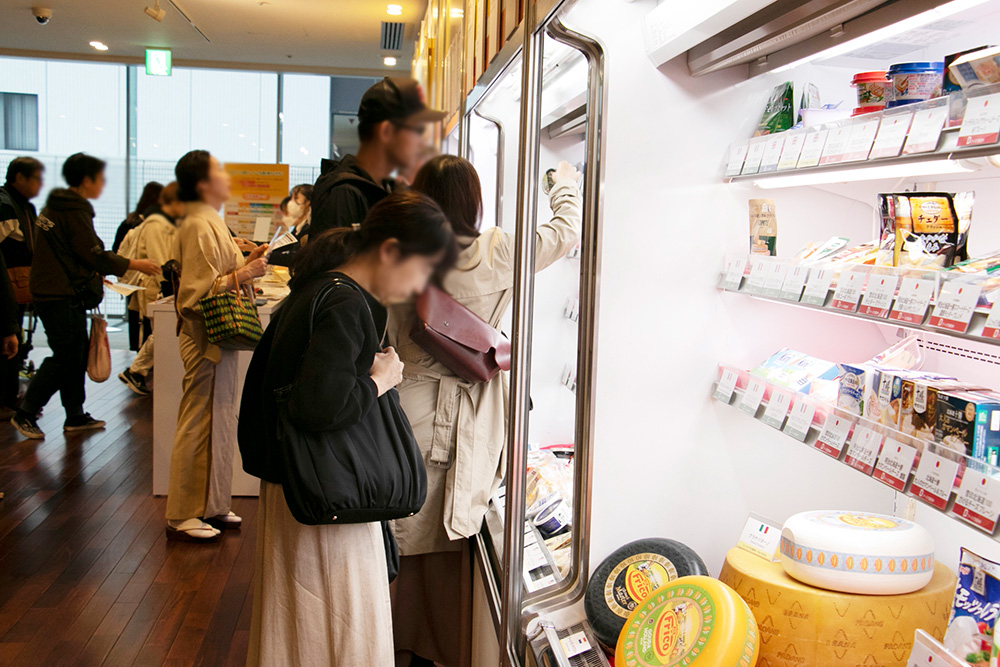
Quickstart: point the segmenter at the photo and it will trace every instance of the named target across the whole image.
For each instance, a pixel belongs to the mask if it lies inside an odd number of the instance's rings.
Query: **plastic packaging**
[[[981,557],[962,547],[958,580],[949,625],[944,638],[944,647],[964,658],[972,667],[988,667],[993,646],[995,625],[1000,605],[1000,564]]]
[[[883,71],[858,72],[853,78],[852,85],[856,87],[858,107],[855,111],[855,115],[861,115],[857,112],[864,108],[870,108],[874,110],[882,109],[886,105],[887,79],[887,73]]]
[[[944,62],[911,62],[894,64],[889,69],[887,75],[892,82],[891,91],[891,97],[885,105],[889,108],[925,101],[940,96],[943,82]]]
[[[754,134],[755,137],[781,132],[791,128],[794,124],[795,118],[793,96],[793,83],[785,82],[775,87],[768,101],[760,122]]]

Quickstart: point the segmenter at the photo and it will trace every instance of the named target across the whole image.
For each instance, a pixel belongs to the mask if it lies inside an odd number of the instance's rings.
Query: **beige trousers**
[[[167,520],[181,520],[218,516],[229,512],[231,505],[231,490],[237,427],[237,352],[222,350],[220,363],[215,364],[204,357],[191,337],[183,332],[179,336],[180,354],[185,370],[178,420],[171,458],[166,514]]]

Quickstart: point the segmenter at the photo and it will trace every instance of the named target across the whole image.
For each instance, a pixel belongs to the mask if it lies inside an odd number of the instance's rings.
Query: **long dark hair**
[[[441,155],[428,161],[415,176],[412,189],[427,195],[439,204],[451,223],[456,236],[477,238],[480,234],[479,227],[483,207],[481,184],[476,170],[470,162],[461,157],[450,155]]]
[[[445,253],[440,266],[449,266],[454,262],[456,251],[454,234],[447,218],[441,208],[429,197],[413,190],[388,196],[371,209],[358,229],[342,228],[327,230],[315,237],[299,252],[291,269],[290,287],[294,290],[308,283],[316,277],[340,267],[353,257],[378,247],[387,240],[394,239],[398,242],[402,259],[412,255],[431,256]]]
[[[146,184],[143,190],[139,200],[133,212],[130,213],[126,219],[129,223],[138,222],[148,209],[157,204],[161,193],[164,187],[160,182],[153,181]]]
[[[200,197],[197,188],[198,183],[209,178],[211,154],[204,150],[192,150],[182,156],[175,167],[175,175],[178,186],[178,198],[184,202],[192,202],[199,201]]]

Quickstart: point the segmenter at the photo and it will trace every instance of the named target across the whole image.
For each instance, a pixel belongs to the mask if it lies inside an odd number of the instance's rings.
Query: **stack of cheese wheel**
[[[618,640],[614,663],[620,667],[685,667],[693,663],[707,667],[752,667],[756,664],[758,651],[758,629],[753,613],[736,592],[719,581],[705,576],[690,576],[680,578],[655,591],[630,614]]]

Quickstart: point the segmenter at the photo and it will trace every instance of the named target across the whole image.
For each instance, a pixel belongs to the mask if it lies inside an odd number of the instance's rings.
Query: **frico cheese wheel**
[[[736,590],[752,609],[760,631],[759,667],[905,667],[913,645],[915,629],[923,629],[939,640],[944,637],[957,578],[943,565],[937,564],[929,584],[917,592],[894,596],[877,596],[850,594],[814,588],[789,577],[780,564],[769,562],[743,550],[734,548],[728,554],[720,576],[721,580]]]
[[[633,610],[655,590],[680,577],[694,575],[707,575],[708,571],[704,562],[694,551],[682,543],[663,538],[646,538],[629,543],[616,550],[597,567],[590,579],[585,598],[585,611],[599,641],[612,653],[626,619]]]
[[[912,592],[922,588],[932,579],[934,568],[934,541],[929,531],[915,523],[887,515],[844,511],[812,511],[793,515],[783,527],[780,549],[781,563],[789,575],[807,584],[841,592],[880,595],[894,595]]]
[[[751,667],[756,664],[758,649],[758,629],[752,612],[742,599],[731,588],[712,578],[704,576],[691,576],[680,578],[654,592],[631,613],[618,640],[615,658],[616,667],[685,667],[692,664],[708,667]]]

